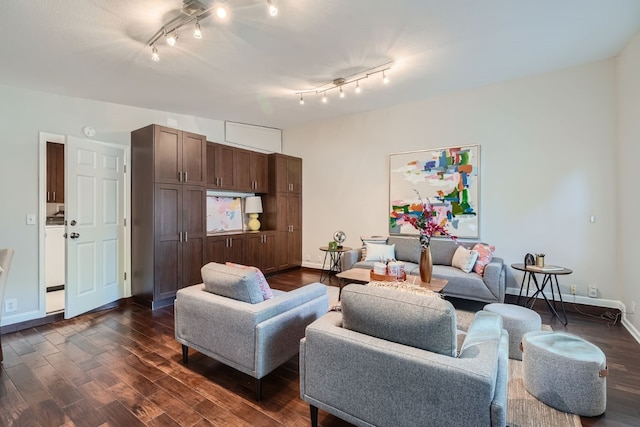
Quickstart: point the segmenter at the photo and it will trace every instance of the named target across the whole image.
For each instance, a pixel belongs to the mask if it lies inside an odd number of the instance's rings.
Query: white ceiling
[[[201,20],[203,40],[191,37],[192,25],[185,26],[175,47],[169,47],[161,39],[157,45],[162,60],[151,62],[148,41],[166,24],[179,15],[183,0],[0,0],[0,84],[203,117],[285,128],[305,123],[405,103],[437,95],[559,69],[615,56],[640,28],[640,0],[273,0],[280,10],[275,18],[269,17],[264,0],[226,0],[231,15],[224,24],[212,16]],[[357,94],[345,86],[346,98],[338,99],[336,90],[329,93],[329,103],[320,104],[320,96],[306,97],[304,107],[295,93],[393,60],[388,86],[373,76],[362,83],[363,93]],[[200,0],[205,6],[212,6],[216,0]]]

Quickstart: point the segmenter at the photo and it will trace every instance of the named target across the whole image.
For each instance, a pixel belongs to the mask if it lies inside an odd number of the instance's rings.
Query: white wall
[[[609,60],[394,107],[284,130],[283,152],[303,158],[303,259],[316,264],[322,254],[317,248],[331,240],[334,230],[344,230],[347,235],[346,246],[359,246],[359,235],[384,234],[388,233],[388,153],[471,144],[481,144],[481,190],[480,231],[482,240],[496,245],[498,255],[509,264],[522,261],[525,253],[544,252],[547,263],[563,265],[574,270],[572,275],[560,279],[563,294],[567,297],[569,284],[577,284],[579,299],[587,300],[588,285],[597,285],[602,299],[621,300],[617,263],[618,247],[617,241],[616,112],[615,60]],[[519,287],[519,278],[508,268],[509,287]],[[595,224],[588,221],[595,214]]]
[[[619,264],[622,300],[629,311],[635,302],[635,313],[627,313],[626,320],[632,324],[636,331],[640,330],[640,281],[638,277],[637,263],[640,258],[640,250],[638,246],[640,239],[640,226],[638,218],[640,211],[640,197],[638,189],[640,166],[638,162],[640,154],[640,32],[629,43],[617,59],[618,129],[619,133],[618,164],[616,168],[619,174],[618,197],[619,222],[617,231],[620,239]],[[640,335],[636,334],[636,339],[640,340]]]
[[[18,298],[18,311],[7,314],[2,306],[2,326],[39,317],[38,226],[26,225],[25,214],[39,212],[38,187],[39,166],[38,161],[39,131],[82,137],[82,127],[89,124],[98,132],[93,139],[126,145],[130,145],[130,131],[154,123],[166,125],[168,117],[177,121],[177,128],[206,135],[210,141],[224,142],[224,122],[114,104],[59,96],[38,92],[0,86],[0,130],[0,181],[1,185],[0,234],[0,247],[12,247],[16,250],[4,298]]]

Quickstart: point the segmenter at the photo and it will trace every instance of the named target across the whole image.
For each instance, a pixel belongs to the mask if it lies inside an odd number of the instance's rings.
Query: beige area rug
[[[509,360],[509,374],[507,420],[507,426],[512,427],[582,427],[579,416],[563,412],[546,405],[528,393],[524,387],[522,373],[522,362],[517,360]],[[474,312],[456,310],[458,329],[466,331],[474,316]],[[338,287],[328,286],[330,308],[338,303]],[[543,325],[543,329],[551,329],[550,325]]]

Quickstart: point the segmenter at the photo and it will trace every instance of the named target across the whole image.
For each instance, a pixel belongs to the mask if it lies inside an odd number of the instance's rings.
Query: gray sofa
[[[490,303],[497,302],[504,302],[506,286],[506,269],[502,258],[494,257],[486,267],[482,276],[474,272],[467,273],[451,265],[453,255],[458,245],[462,245],[470,249],[476,242],[455,242],[449,239],[440,239],[432,238],[430,246],[433,263],[433,277],[449,280],[443,292],[447,296]],[[419,276],[419,262],[421,248],[417,237],[407,236],[389,236],[387,244],[395,244],[395,255],[397,260],[404,262],[407,275]],[[374,261],[361,261],[361,247],[343,253],[341,260],[342,272],[352,268],[373,269]]]
[[[318,408],[358,426],[400,427],[433,426],[506,426],[508,370],[508,333],[502,329],[502,319],[498,314],[481,311],[477,313],[458,352],[456,337],[456,320],[454,307],[447,300],[386,289],[350,284],[342,292],[342,312],[331,312],[309,325],[300,344],[300,397],[310,404],[312,426],[317,426]]]
[[[262,389],[261,378],[297,354],[300,339],[304,336],[306,326],[327,312],[329,305],[326,286],[320,283],[313,283],[289,292],[272,290],[274,298],[263,300],[255,272],[214,263],[210,263],[203,267],[203,279],[206,283],[192,286],[178,290],[174,306],[176,340],[182,344],[183,362],[188,363],[188,352],[191,348],[257,379],[256,384],[256,399],[261,401]],[[204,286],[219,293],[208,292]]]

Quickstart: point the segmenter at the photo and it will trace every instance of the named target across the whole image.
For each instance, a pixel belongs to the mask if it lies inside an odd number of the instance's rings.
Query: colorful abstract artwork
[[[437,213],[437,222],[445,224],[451,234],[461,238],[479,238],[479,181],[480,149],[479,145],[471,145],[393,154],[389,156],[390,201],[389,218],[389,234],[417,234],[417,230],[406,220],[407,216],[418,215],[421,211],[420,196],[424,202],[430,202]]]
[[[239,230],[243,229],[242,205],[240,197],[229,197],[207,196],[207,232],[217,232]]]

